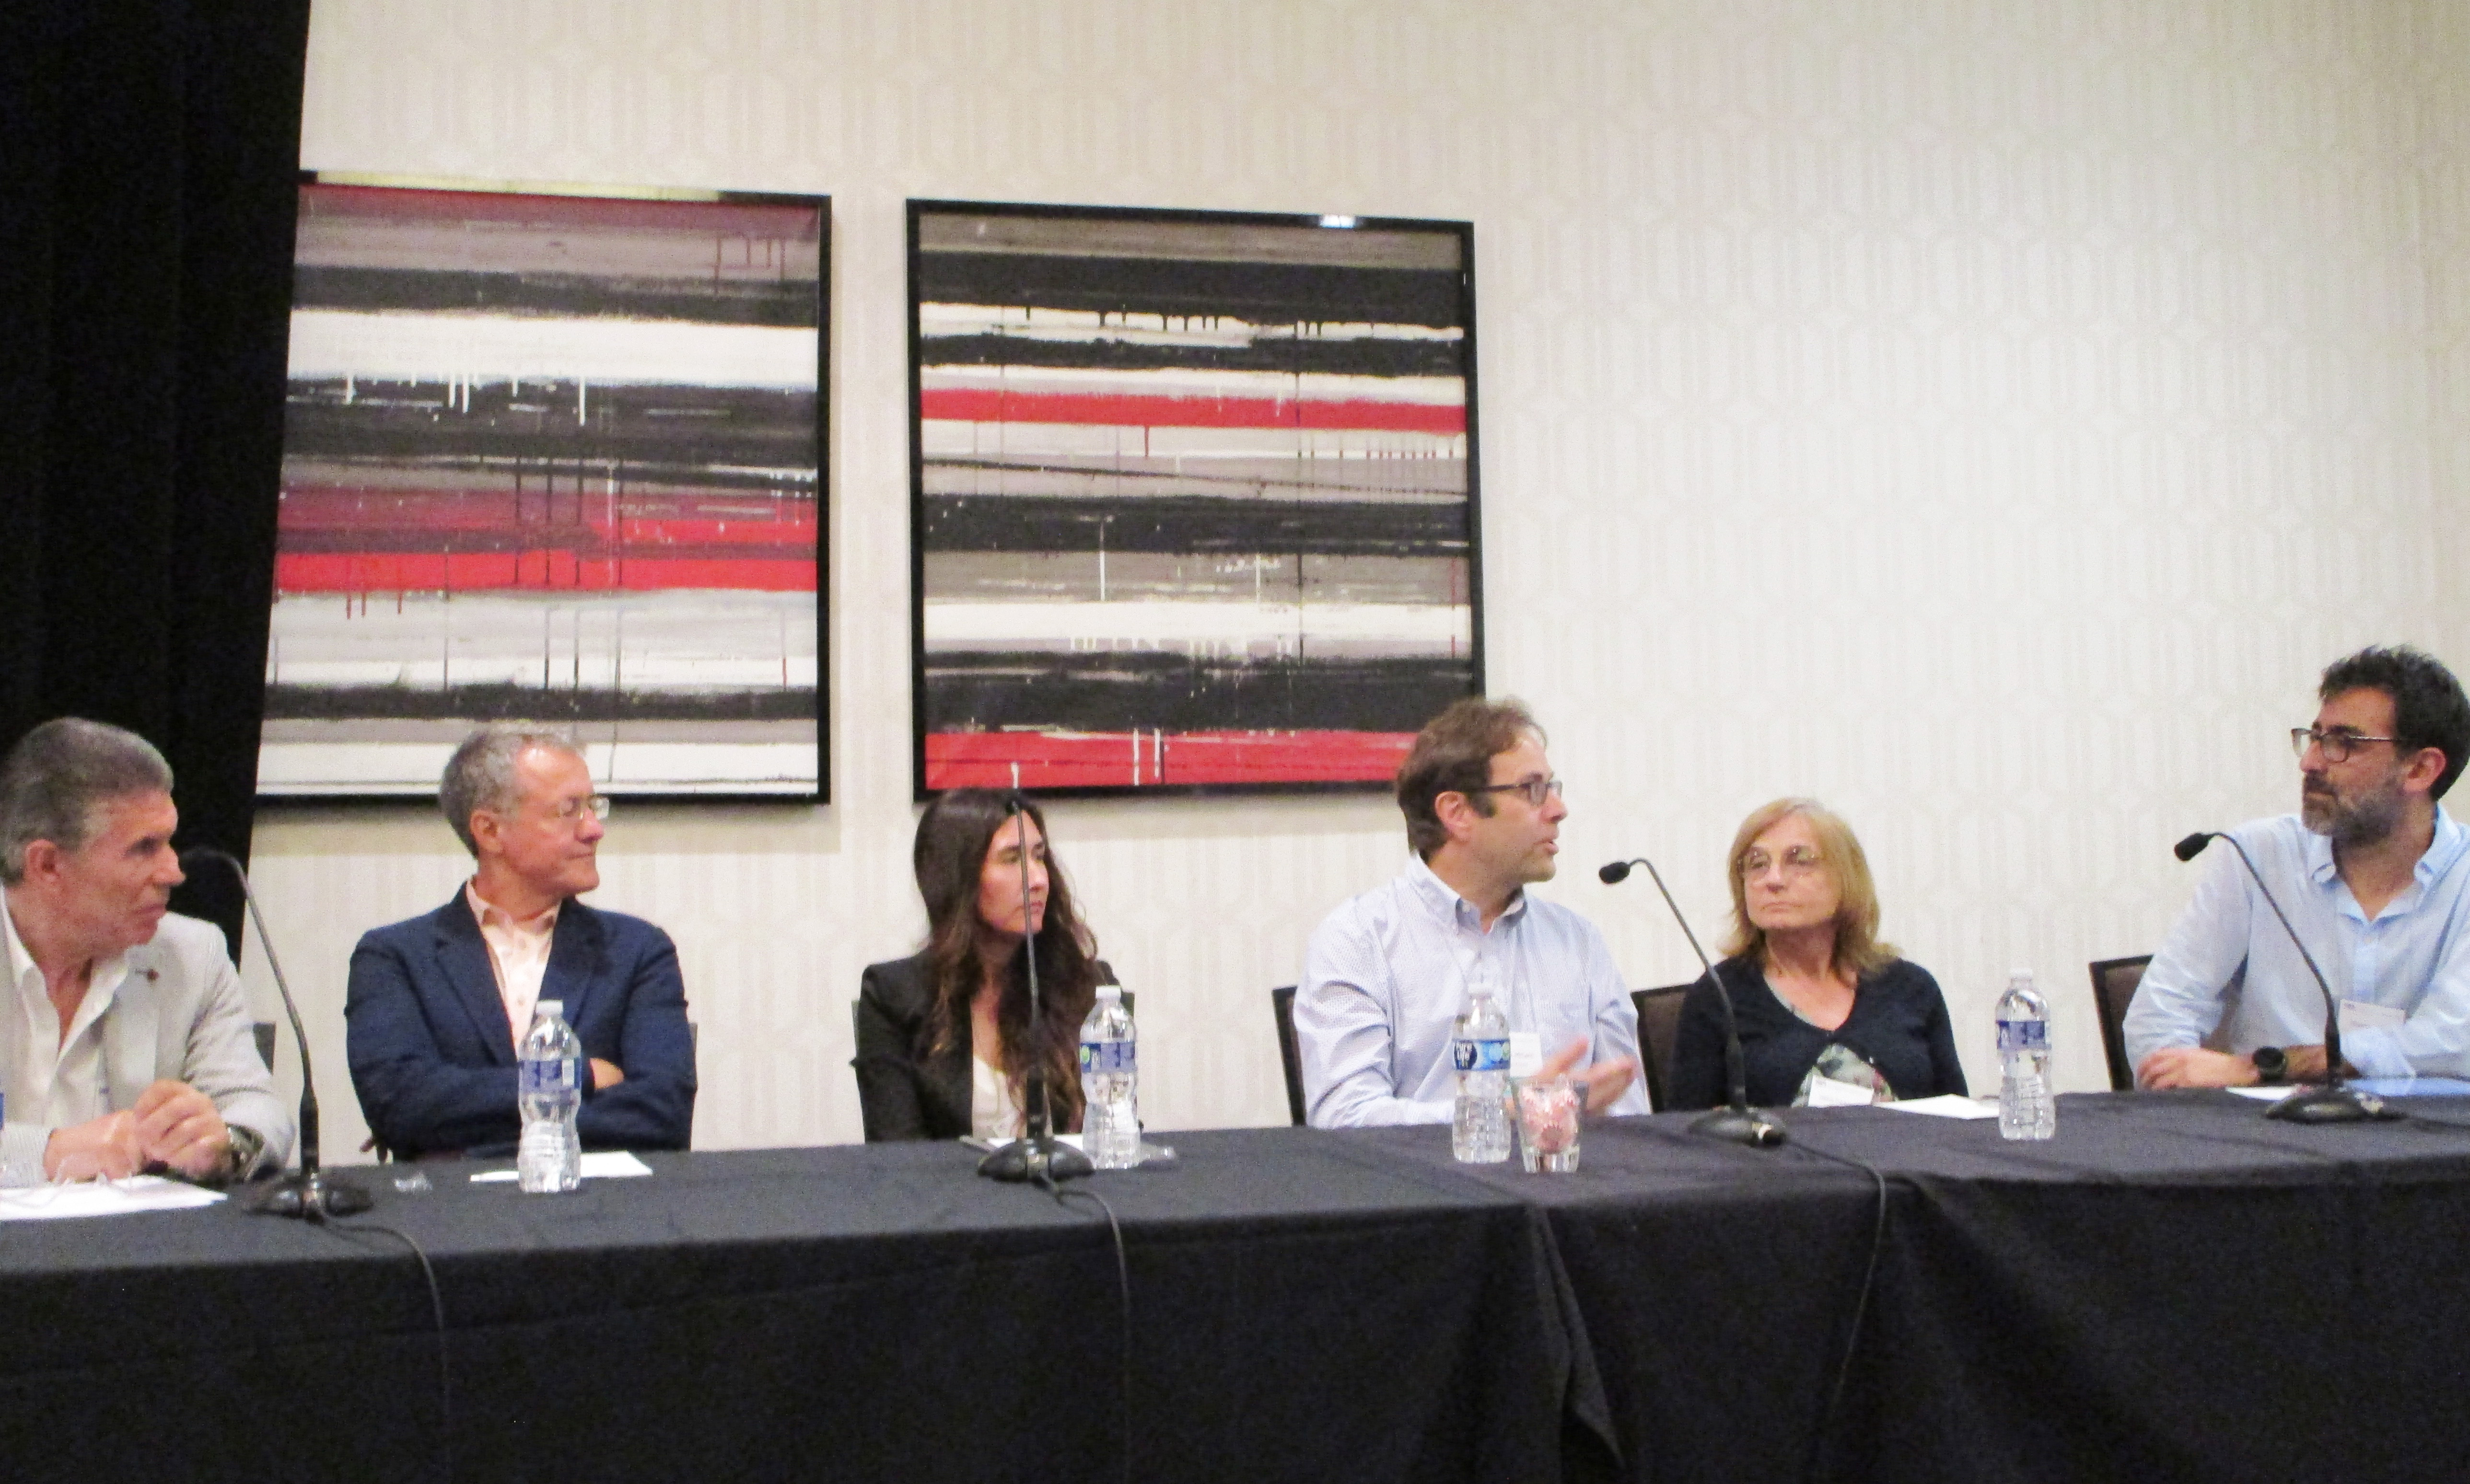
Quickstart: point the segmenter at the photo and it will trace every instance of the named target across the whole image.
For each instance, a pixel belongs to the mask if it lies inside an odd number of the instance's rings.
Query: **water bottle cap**
[[[562,1000],[544,999],[536,1002],[536,1018],[562,1018],[563,1007]]]
[[[1103,1001],[1120,1002],[1122,991],[1120,985],[1108,983],[1098,985],[1096,990],[1097,998]]]

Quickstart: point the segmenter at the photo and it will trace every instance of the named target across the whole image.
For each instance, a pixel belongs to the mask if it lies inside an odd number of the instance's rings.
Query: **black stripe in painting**
[[[1030,727],[1098,731],[1156,728],[1167,731],[1260,729],[1411,731],[1475,688],[1472,662],[1466,660],[1275,661],[1214,661],[1145,653],[1060,656],[1014,655],[936,655],[925,669],[926,690],[937,730]]]
[[[299,265],[293,271],[294,309],[384,312],[482,312],[580,317],[600,315],[813,329],[818,322],[818,285],[813,281],[695,280],[560,274],[387,269],[338,266]]]
[[[529,383],[513,395],[503,383],[469,388],[470,412],[440,383],[357,383],[352,403],[343,403],[341,383],[293,383],[286,406],[286,452],[291,459],[617,461],[627,478],[653,477],[653,471],[689,472],[697,483],[763,488],[788,478],[811,484],[816,464],[814,393],[652,386],[575,386],[570,383]]]
[[[1387,377],[1461,377],[1461,343],[1454,341],[1370,338],[1319,339],[1307,336],[1266,340],[1240,347],[1129,343],[1118,339],[1045,340],[1021,336],[977,335],[921,337],[919,359],[922,365],[1001,365],[1104,368],[1120,370],[1194,369]]]
[[[1070,499],[996,496],[927,498],[920,545],[925,551],[1063,552],[1099,550],[1204,554],[1311,552],[1323,554],[1462,557],[1468,553],[1469,509],[1463,500],[1432,503],[1222,499],[1205,497]]]
[[[442,717],[491,719],[515,718],[562,723],[650,720],[724,722],[813,720],[818,697],[813,688],[770,688],[741,691],[687,692],[647,689],[573,688],[489,684],[438,688],[433,686],[268,684],[265,715],[271,720],[431,720]]]
[[[1176,317],[1224,315],[1255,323],[1384,323],[1443,328],[1458,325],[1463,311],[1458,272],[1256,263],[1004,254],[920,252],[913,290],[919,302],[1036,307],[1110,313],[1158,313]]]

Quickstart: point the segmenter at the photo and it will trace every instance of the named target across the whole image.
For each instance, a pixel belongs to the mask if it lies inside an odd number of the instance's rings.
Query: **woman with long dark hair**
[[[970,789],[943,793],[920,817],[912,865],[929,922],[926,946],[910,958],[866,968],[856,1013],[856,1068],[866,1140],[1017,1137],[1021,1131],[1028,1072],[1035,1066],[1045,1078],[1056,1132],[1078,1130],[1084,1108],[1077,1061],[1079,1029],[1110,971],[1094,955],[1094,939],[1077,916],[1067,880],[1050,853],[1042,812],[1026,801],[1015,816],[1010,792]],[[1034,937],[1043,1015],[1032,1036],[1024,937]]]

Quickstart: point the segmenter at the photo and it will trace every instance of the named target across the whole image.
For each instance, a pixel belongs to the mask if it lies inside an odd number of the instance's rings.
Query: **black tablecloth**
[[[1577,1174],[1529,1177],[1511,1166],[1460,1171],[1545,1209],[1629,1477],[1655,1481],[2274,1479],[2319,1471],[2342,1479],[2461,1479],[2470,1468],[2470,1100],[2412,1100],[2407,1123],[2314,1129],[2266,1120],[2257,1101],[2208,1093],[2064,1096],[2054,1141],[2005,1142],[1994,1121],[1950,1121],[1876,1108],[1788,1111],[1789,1143],[1757,1151],[1691,1136],[1687,1114],[1590,1124]],[[1879,1180],[1890,1202],[1878,1264],[1841,1406],[1820,1439],[1877,1226]],[[1447,1145],[1402,1132],[1378,1136],[1403,1161],[1446,1162]]]
[[[2459,1478],[2470,1464],[2470,1101],[2418,1101],[2405,1125],[2311,1130],[2266,1121],[2256,1103],[2208,1093],[2062,1098],[2057,1140],[2008,1145],[1994,1127],[1868,1109],[1792,1112],[1790,1144],[1759,1152],[1695,1138],[1684,1115],[1590,1125],[1581,1172],[1559,1178],[1452,1164],[1446,1128],[1178,1134],[1177,1165],[1089,1180],[1122,1216],[1132,1287],[1131,1477],[1548,1480],[1608,1469],[1637,1480]],[[650,1157],[658,1175],[539,1199],[436,1166],[437,1194],[383,1196],[377,1213],[433,1255],[451,1327],[454,1423],[443,1428],[429,1293],[402,1245],[370,1229],[324,1230],[218,1209],[98,1221],[0,1224],[0,1472],[11,1478],[437,1478],[449,1438],[457,1476],[478,1478],[849,1477],[1096,1479],[1123,1476],[1122,1354],[1113,1249],[1092,1202],[977,1180],[957,1146],[912,1146]],[[1874,1287],[1855,1331],[1884,1186],[1887,1207]],[[1849,1385],[1829,1410],[1849,1344]]]
[[[0,1308],[17,1340],[0,1352],[0,1472],[9,1477],[438,1478],[446,1434],[457,1477],[1102,1479],[1124,1476],[1118,1269],[1095,1203],[974,1178],[971,1152],[949,1144],[648,1157],[655,1177],[590,1182],[570,1197],[529,1197],[434,1165],[435,1194],[382,1196],[370,1217],[411,1235],[433,1258],[451,1330],[453,1427],[444,1433],[427,1287],[404,1246],[375,1232],[320,1230],[230,1208],[88,1221],[0,1224]],[[1556,1476],[1574,1368],[1544,1225],[1522,1200],[1336,1135],[1285,1130],[1176,1135],[1177,1164],[1079,1182],[1112,1204],[1124,1222],[1133,1307],[1131,1478],[1535,1480]]]

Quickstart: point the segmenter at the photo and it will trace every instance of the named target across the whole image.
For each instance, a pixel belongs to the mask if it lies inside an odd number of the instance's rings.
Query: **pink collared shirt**
[[[467,882],[466,897],[489,950],[514,1044],[519,1051],[535,1009],[550,953],[554,928],[562,902],[531,917],[520,920],[478,895],[476,882]]]

